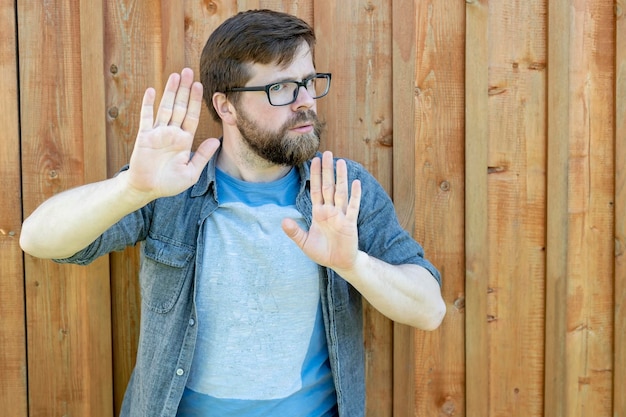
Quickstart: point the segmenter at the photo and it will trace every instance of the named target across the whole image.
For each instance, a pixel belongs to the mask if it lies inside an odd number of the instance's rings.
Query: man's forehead
[[[278,63],[266,64],[262,64],[256,63],[248,65],[251,77],[249,82],[258,81],[263,81],[269,83],[277,80],[286,79],[293,79],[297,80],[305,77],[314,74],[315,70],[312,53],[307,43],[303,41],[303,45],[299,47],[291,62],[286,65],[278,65]]]

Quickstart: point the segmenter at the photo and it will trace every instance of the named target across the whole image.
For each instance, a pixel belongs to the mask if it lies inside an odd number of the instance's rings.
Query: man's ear
[[[229,124],[236,124],[236,114],[234,106],[230,102],[225,94],[220,92],[215,92],[212,98],[212,103],[217,113],[224,123]]]

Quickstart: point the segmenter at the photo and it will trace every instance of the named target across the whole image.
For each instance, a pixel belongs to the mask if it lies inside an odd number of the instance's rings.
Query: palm
[[[313,207],[313,217],[312,224],[308,232],[307,238],[302,249],[312,260],[319,264],[327,266],[333,266],[339,268],[348,268],[353,262],[356,256],[358,244],[358,237],[356,224],[347,219],[341,209],[334,206],[318,205]]]
[[[356,259],[358,248],[358,237],[357,220],[361,193],[359,180],[352,183],[352,195],[348,200],[348,182],[345,161],[337,161],[337,176],[336,183],[331,152],[326,152],[320,165],[319,159],[315,158],[311,165],[311,179],[312,223],[307,233],[296,226],[295,222],[287,221],[283,223],[285,231],[309,258],[318,264],[337,269],[348,269],[352,267]]]
[[[147,89],[142,104],[140,127],[134,149],[130,159],[129,182],[136,189],[142,192],[151,194],[154,198],[178,194],[188,188],[196,182],[202,170],[219,145],[216,139],[209,140],[202,143],[193,158],[190,159],[192,145],[196,129],[198,125],[202,99],[202,84],[193,81],[193,72],[186,68],[180,75],[174,73],[169,77],[155,120],[153,110],[155,95],[154,89]]]
[[[130,164],[138,184],[147,189],[153,190],[159,196],[163,196],[175,194],[187,188],[187,184],[193,181],[193,167],[189,163],[191,145],[193,138],[189,133],[175,127],[168,126],[153,129],[148,132],[141,132],[138,136]]]

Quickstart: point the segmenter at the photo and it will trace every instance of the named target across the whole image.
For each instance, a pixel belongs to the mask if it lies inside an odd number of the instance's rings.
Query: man
[[[140,338],[136,365],[122,405],[122,416],[363,416],[365,396],[361,295],[390,319],[427,330],[438,327],[445,312],[438,271],[423,256],[423,250],[398,224],[392,203],[378,183],[361,166],[351,161],[335,160],[330,152],[316,155],[323,126],[316,116],[316,99],[328,94],[331,74],[316,73],[313,58],[315,38],[312,29],[297,17],[266,10],[243,12],[225,21],[210,37],[201,56],[201,83],[195,82],[189,68],[169,77],[155,120],[153,109],[155,90],[147,89],[143,100],[139,130],[130,163],[114,178],[63,192],[41,205],[24,223],[20,242],[25,251],[35,256],[85,265],[100,256],[142,242],[141,276],[142,303]],[[205,140],[192,156],[190,152],[203,97],[214,118],[223,124],[223,138]]]

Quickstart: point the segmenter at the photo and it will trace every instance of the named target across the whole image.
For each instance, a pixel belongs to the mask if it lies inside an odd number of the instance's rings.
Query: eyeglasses
[[[305,88],[307,92],[313,99],[317,99],[327,95],[330,87],[331,77],[331,73],[318,73],[301,81],[283,81],[262,86],[239,87],[229,88],[226,92],[265,91],[270,104],[274,106],[281,106],[288,105],[296,101],[301,87]]]

